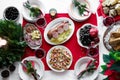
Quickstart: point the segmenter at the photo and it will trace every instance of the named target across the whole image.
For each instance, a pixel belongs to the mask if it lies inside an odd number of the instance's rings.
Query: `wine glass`
[[[46,51],[44,49],[40,48],[35,50],[35,55],[36,57],[41,59],[45,57],[46,53]]]
[[[87,51],[87,55],[91,57],[95,58],[99,55],[99,51],[98,46],[92,47],[92,46],[88,48]]]
[[[45,28],[47,24],[46,20],[44,16],[40,16],[35,23],[37,27],[44,29]]]
[[[103,20],[103,24],[107,27],[111,25],[115,22],[115,19],[113,17],[109,16],[107,17]]]

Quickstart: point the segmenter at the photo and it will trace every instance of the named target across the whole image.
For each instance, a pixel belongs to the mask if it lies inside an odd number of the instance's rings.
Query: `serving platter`
[[[103,43],[107,50],[110,51],[114,50],[109,43],[110,36],[111,32],[112,32],[118,29],[119,27],[120,29],[120,21],[119,21],[115,23],[110,26],[109,25],[105,32],[103,38]]]
[[[30,60],[35,62],[35,65],[34,66],[37,72],[40,76],[39,80],[40,79],[43,77],[45,69],[44,70],[44,65],[42,61],[39,59],[35,57],[25,57],[27,58],[23,59],[21,63],[22,63],[26,60]],[[34,78],[30,75],[26,73],[23,69],[22,65],[20,64],[19,63],[18,71],[20,78],[24,80],[34,80]]]
[[[23,29],[24,35],[24,39],[29,47],[32,49],[38,49],[42,44],[42,35],[39,29],[33,24],[27,23]]]
[[[64,17],[60,17],[62,18],[57,18],[49,23],[46,27],[44,31],[44,37],[46,42],[52,45],[55,45],[62,44],[68,41],[72,36],[74,32],[75,27],[73,21],[71,19]],[[71,31],[70,32],[70,33],[65,40],[59,43],[51,42],[47,35],[49,31],[50,30],[54,28],[60,23],[63,21],[68,21],[70,25],[69,27]]]

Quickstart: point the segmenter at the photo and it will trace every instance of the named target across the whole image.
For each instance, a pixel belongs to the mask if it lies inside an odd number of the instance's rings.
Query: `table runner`
[[[72,51],[73,60],[72,64],[70,68],[72,71],[74,68],[74,66],[77,60],[82,57],[85,56],[86,56],[86,49],[79,46],[78,42],[77,41],[76,33],[79,27],[81,27],[83,24],[90,23],[94,25],[97,25],[97,19],[96,14],[92,14],[88,20],[81,22],[79,22],[73,21],[75,25],[75,29],[74,33],[70,39],[66,42],[64,44],[60,44],[66,46],[69,50],[70,48],[71,53]],[[44,32],[44,30],[38,27],[40,30],[42,34],[42,44],[41,48],[45,49],[46,53],[47,53],[50,48],[53,47],[52,45],[48,44],[45,40],[43,36]],[[27,46],[26,51],[23,57],[23,58],[29,56],[34,56],[34,50],[32,50],[28,47]],[[65,17],[70,18],[68,14],[66,13],[59,13],[58,15],[57,13],[57,18],[60,17]],[[45,66],[45,70],[50,70],[50,69],[47,64],[46,61],[46,60],[44,57],[42,60]],[[51,20],[52,22],[52,20],[49,14],[46,14],[45,16],[47,23],[48,24]],[[28,23],[24,18],[23,22],[23,26],[25,26],[26,23]],[[99,62],[99,56],[98,56],[96,58]]]

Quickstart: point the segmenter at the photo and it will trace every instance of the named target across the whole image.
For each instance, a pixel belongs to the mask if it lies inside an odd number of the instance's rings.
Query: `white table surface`
[[[68,13],[68,8],[70,4],[73,1],[71,0],[40,0],[43,4],[45,9],[44,10],[45,13],[48,13],[50,8],[56,8],[58,13]],[[45,71],[45,72],[44,76],[42,80],[77,80],[75,79],[74,70],[69,70],[63,73],[56,73],[50,70],[49,71]],[[103,26],[102,22],[103,18],[101,17],[99,17],[97,16],[98,25],[100,37],[100,43],[99,50],[100,56],[99,60],[100,58],[99,62],[100,60],[100,65],[105,63],[103,63],[102,55],[108,53],[108,52],[104,46],[102,40],[103,35],[105,30],[107,29],[105,28],[107,27]],[[21,13],[22,8],[21,10],[22,6],[22,2],[27,1],[25,0],[0,0],[0,19],[3,19],[3,13],[5,8],[9,6],[14,6],[18,8],[21,14],[22,12]],[[20,80],[18,73],[18,68],[12,73],[11,73],[10,77],[6,78],[7,79],[2,79],[0,75],[0,80]],[[95,13],[99,4],[99,0],[89,0],[91,5],[91,10],[94,14]],[[97,80],[103,80],[103,76],[101,74]],[[20,16],[19,22],[22,22],[22,13]],[[18,66],[18,63],[16,63],[16,66]],[[2,71],[1,69],[0,72]]]

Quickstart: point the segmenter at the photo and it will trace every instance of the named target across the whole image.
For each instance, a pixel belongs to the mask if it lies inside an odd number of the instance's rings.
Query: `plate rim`
[[[75,29],[75,25],[73,21],[69,18],[65,17],[59,17],[61,18],[57,18],[50,22],[46,27],[44,31],[44,38],[47,43],[53,45],[58,45],[62,44],[66,42],[71,38],[74,33]],[[62,42],[57,44],[52,42],[51,43],[47,36],[48,31],[49,31],[51,26],[56,24],[58,23],[56,22],[65,21],[66,20],[70,21],[70,22],[72,26],[70,28],[72,29],[71,32],[66,40]],[[54,27],[55,26],[53,26],[53,27]]]
[[[28,57],[24,58],[20,63],[24,61],[25,60],[36,60],[38,62],[39,61],[41,63],[38,63],[41,67],[42,66],[42,72],[43,70],[42,75],[40,78],[41,80],[44,75],[45,71],[45,69],[44,64],[41,60],[36,58],[37,57],[31,56]],[[20,64],[19,63],[18,69],[18,73],[21,79],[23,77],[24,76],[20,75],[21,71],[20,73],[22,65]],[[24,80],[24,79],[23,78],[23,80]],[[41,65],[40,65],[40,64],[41,64]]]
[[[46,58],[46,62],[48,66],[52,71],[57,72],[62,72],[67,71],[65,70],[57,70],[51,67],[50,63],[49,65],[49,58],[50,60],[49,56],[50,58],[50,53],[52,49],[61,47],[66,49],[69,53],[71,55],[71,59],[70,64],[68,69],[66,70],[68,70],[71,66],[73,61],[73,58],[72,53],[69,48],[65,47],[67,46],[60,45],[55,46],[51,47],[47,53]]]

